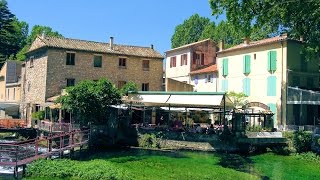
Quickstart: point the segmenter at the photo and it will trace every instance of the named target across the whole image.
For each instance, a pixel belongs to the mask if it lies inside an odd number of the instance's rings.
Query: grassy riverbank
[[[304,160],[295,156],[283,156],[275,155],[270,153],[248,157],[232,154],[220,154],[196,152],[168,152],[141,150],[131,150],[129,151],[107,152],[93,155],[86,159],[80,161],[62,160],[43,160],[36,162],[27,168],[27,173],[31,176],[27,179],[35,179],[42,178],[50,179],[54,178],[61,179],[287,179],[320,179],[320,174],[318,168],[320,165],[319,161],[314,161]]]

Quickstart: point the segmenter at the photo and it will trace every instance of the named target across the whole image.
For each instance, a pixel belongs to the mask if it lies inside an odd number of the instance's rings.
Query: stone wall
[[[109,79],[117,86],[118,81],[134,81],[138,86],[140,91],[142,87],[142,83],[149,83],[149,91],[157,91],[161,90],[162,86],[162,69],[163,67],[161,59],[141,58],[142,57],[125,56],[126,60],[126,68],[119,68],[119,56],[110,54],[97,54],[90,52],[76,51],[75,60],[75,65],[66,65],[66,50],[50,49],[48,52],[48,72],[47,81],[46,98],[48,98],[60,94],[61,90],[66,87],[66,79],[71,78],[75,79],[75,84],[83,80],[97,80],[103,77]],[[93,67],[93,61],[94,55],[102,55],[102,67]],[[142,67],[142,60],[150,60],[149,71],[144,71]]]

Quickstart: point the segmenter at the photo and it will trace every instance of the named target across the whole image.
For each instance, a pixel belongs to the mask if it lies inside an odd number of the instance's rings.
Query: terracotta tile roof
[[[257,41],[253,41],[248,44],[243,43],[232,47],[218,52],[216,53],[222,53],[236,50],[248,48],[255,46],[263,45],[272,43],[282,41],[288,40],[292,40],[293,39],[289,39],[286,35],[281,35],[283,36],[278,36]],[[297,41],[296,39],[295,41]],[[298,42],[300,42],[299,40]]]
[[[188,44],[175,48],[171,49],[167,51],[166,52],[166,53],[171,52],[173,51],[182,49],[187,48],[194,46],[196,46],[206,42],[213,42],[211,43],[216,44],[213,40],[209,39],[205,39],[205,40],[200,41]]]
[[[152,58],[157,58],[162,59],[164,58],[160,53],[149,47],[145,47],[126,45],[113,44],[113,49],[110,49],[109,43],[98,42],[90,41],[75,39],[66,38],[50,37],[48,36],[44,38],[43,38],[39,36],[36,38],[38,38],[43,42],[42,45],[29,48],[29,52],[30,52],[42,47],[46,47],[59,48],[74,50],[86,51],[90,51],[100,53],[106,53],[122,55],[134,56]]]
[[[196,70],[190,72],[191,76],[193,74],[199,74],[212,72],[216,72],[218,71],[217,66],[218,65],[214,64],[209,66]]]

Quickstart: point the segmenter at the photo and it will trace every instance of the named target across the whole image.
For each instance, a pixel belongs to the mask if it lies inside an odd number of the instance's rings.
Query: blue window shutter
[[[267,96],[276,96],[276,76],[269,76],[267,79]]]
[[[251,82],[251,79],[249,78],[244,78],[243,81],[243,93],[247,95],[248,96],[250,96],[250,88],[251,84],[250,86]]]
[[[227,92],[228,90],[228,80],[224,79],[222,81],[222,86],[221,90],[224,92]]]
[[[277,108],[276,104],[272,103],[268,103],[270,104],[267,104],[272,112],[274,113],[273,119],[274,119],[273,125],[275,125],[277,121]]]
[[[195,80],[195,84],[198,84],[198,75],[195,75],[194,82]]]
[[[248,96],[250,96],[250,91],[251,83],[251,79],[249,78],[245,78],[247,79],[246,82],[247,80],[246,85],[247,85],[246,90],[247,93],[245,94]]]
[[[225,92],[229,91],[228,90],[228,80],[225,80]]]

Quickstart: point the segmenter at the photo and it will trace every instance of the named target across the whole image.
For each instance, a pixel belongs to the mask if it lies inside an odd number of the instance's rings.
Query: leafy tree
[[[244,93],[239,93],[232,91],[231,91],[227,93],[227,96],[231,99],[233,103],[236,108],[240,108],[246,104],[247,104],[246,96],[247,97]]]
[[[174,48],[187,44],[192,43],[198,41],[202,33],[206,26],[210,23],[210,19],[209,18],[201,17],[197,14],[195,14],[190,17],[190,18],[186,20],[181,24],[177,26],[176,25],[175,31],[171,39],[171,47]]]
[[[24,55],[29,49],[32,43],[36,38],[39,35],[45,32],[46,36],[63,37],[61,34],[56,31],[53,31],[51,27],[38,25],[34,25],[32,29],[30,35],[27,37],[25,46],[17,53],[17,60],[23,60],[25,59],[25,55]]]
[[[120,90],[120,94],[123,95],[121,96],[128,95],[129,90],[130,91],[134,92],[138,91],[138,88],[136,83],[131,81],[127,82]]]
[[[4,61],[6,57],[10,55],[12,52],[14,48],[13,48],[9,35],[15,33],[15,30],[12,24],[12,23],[14,20],[14,16],[10,11],[7,6],[7,1],[5,0],[0,0],[0,59],[1,57],[0,61]]]
[[[304,1],[300,0],[294,1],[288,1],[268,0],[264,1],[248,0],[241,0],[237,1],[231,0],[210,0],[209,2],[212,10],[212,14],[218,16],[225,13],[229,22],[233,24],[237,30],[241,31],[246,37],[249,37],[255,29],[267,29],[273,32],[273,36],[283,31],[288,32],[290,37],[298,39],[302,35],[305,43],[304,52],[305,50],[308,59],[319,58],[320,54],[320,35],[319,31],[320,27],[320,1],[316,0],[312,0]]]
[[[121,101],[121,97],[119,92],[111,82],[106,79],[101,79],[97,82],[86,80],[87,81],[82,81],[75,86],[66,88],[67,94],[59,98],[57,101],[62,104],[62,108],[70,111],[76,114],[79,118],[80,124],[87,124],[89,121],[93,124],[105,124],[109,121],[113,121],[114,118],[110,110],[110,105],[118,105]]]

